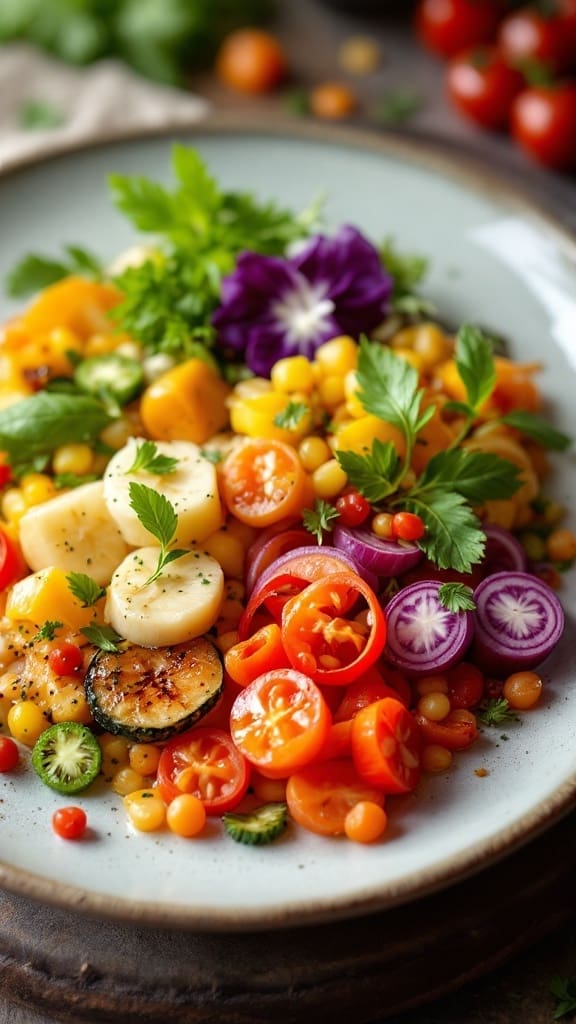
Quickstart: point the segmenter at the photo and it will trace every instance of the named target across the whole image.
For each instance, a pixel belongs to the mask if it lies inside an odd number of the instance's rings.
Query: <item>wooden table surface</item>
[[[506,138],[484,134],[461,120],[448,109],[443,96],[442,65],[415,45],[407,16],[392,19],[341,13],[317,0],[279,0],[279,12],[273,28],[284,43],[290,59],[294,88],[308,87],[324,80],[342,79],[352,85],[360,98],[359,112],[351,121],[379,132],[391,130],[378,123],[375,112],[385,95],[398,90],[408,90],[421,97],[421,106],[408,122],[392,130],[425,140],[449,152],[454,161],[474,159],[530,195],[576,233],[576,177],[560,176],[529,163]],[[388,1020],[388,1024],[550,1024],[555,1004],[548,990],[551,976],[576,974],[576,941],[574,923],[570,922],[499,969],[428,1006]],[[209,75],[191,78],[191,88],[209,98],[216,109],[278,120],[296,116],[288,112],[285,94],[251,100],[223,90]],[[343,40],[358,34],[371,36],[379,42],[382,54],[381,66],[371,75],[362,77],[345,75],[338,66],[338,50]],[[52,1024],[53,1019],[30,1007],[26,1009],[0,1000],[0,1024]],[[399,0],[397,7],[407,9],[406,0]]]

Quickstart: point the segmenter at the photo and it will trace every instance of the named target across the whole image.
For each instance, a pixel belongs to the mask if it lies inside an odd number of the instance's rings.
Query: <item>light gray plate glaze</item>
[[[370,847],[316,837],[292,828],[283,841],[264,849],[243,848],[224,838],[216,822],[205,838],[193,842],[169,835],[136,834],[127,827],[120,800],[99,788],[79,800],[88,812],[92,832],[84,842],[67,844],[52,836],[49,817],[56,806],[70,802],[48,791],[28,770],[0,778],[0,885],[10,890],[97,915],[211,930],[247,930],[341,918],[412,900],[495,861],[567,813],[576,792],[576,655],[574,641],[576,594],[572,573],[562,592],[569,619],[564,639],[544,667],[546,695],[539,709],[506,729],[507,741],[498,730],[487,730],[471,751],[459,756],[451,774],[425,780],[416,797],[391,802],[391,826],[386,842]],[[511,337],[514,357],[544,362],[541,383],[556,424],[576,435],[576,246],[561,229],[505,188],[460,170],[418,146],[380,141],[373,136],[320,130],[276,134],[270,129],[235,130],[214,127],[178,134],[178,140],[196,145],[222,183],[300,208],[320,191],[326,191],[328,228],[349,221],[377,241],[390,234],[404,251],[422,253],[431,259],[426,291],[449,320],[477,320]],[[0,181],[0,277],[26,251],[56,254],[66,241],[87,246],[108,260],[135,240],[129,225],[112,209],[105,182],[108,172],[137,173],[168,181],[170,138],[154,137],[117,142],[60,156],[10,173]],[[576,506],[576,469],[573,455],[567,455],[554,477],[553,492],[572,509]],[[3,319],[17,307],[1,299],[0,312]]]

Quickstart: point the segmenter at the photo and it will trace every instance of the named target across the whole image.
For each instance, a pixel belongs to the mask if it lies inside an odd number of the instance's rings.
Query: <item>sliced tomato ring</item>
[[[169,804],[175,797],[184,793],[193,794],[201,800],[208,814],[220,814],[237,806],[247,791],[249,783],[249,765],[228,734],[219,728],[197,727],[181,734],[169,742],[161,753],[157,774],[157,784],[163,800]]]
[[[345,820],[348,813],[360,801],[371,801],[383,807],[385,797],[381,789],[367,783],[360,778],[351,760],[331,760],[317,762],[292,775],[287,782],[286,798],[290,814],[297,823],[309,831],[326,836],[342,835],[345,831]]]
[[[467,749],[478,738],[478,728],[472,713],[469,718],[459,710],[451,711],[446,718],[438,722],[430,721],[420,714],[415,714],[415,719],[425,743],[439,745],[453,751]]]
[[[276,440],[249,439],[228,456],[221,467],[221,477],[224,500],[230,512],[243,523],[258,527],[266,527],[287,517],[299,513],[304,504],[308,486],[307,476],[295,449],[289,445]]]
[[[373,665],[381,655],[386,641],[386,624],[383,611],[374,593],[361,577],[351,572],[340,572],[312,582],[298,595],[286,603],[282,616],[282,636],[284,648],[292,665],[307,674],[319,685],[347,685]],[[358,615],[363,610],[368,612],[366,616]]]
[[[351,739],[353,761],[358,773],[365,781],[378,786],[387,794],[403,794],[411,792],[416,788],[420,775],[420,759],[422,743],[420,731],[412,715],[398,699],[386,697],[360,710],[353,720]]]
[[[285,778],[315,758],[325,742],[331,722],[331,714],[318,687],[306,676],[290,667],[263,673],[239,693],[231,709],[230,728],[233,741],[245,757],[263,774],[272,778]]]

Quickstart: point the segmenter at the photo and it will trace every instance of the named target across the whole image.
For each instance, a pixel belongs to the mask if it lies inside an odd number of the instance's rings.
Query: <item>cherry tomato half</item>
[[[433,52],[445,58],[453,56],[466,48],[491,41],[494,37],[503,14],[503,6],[495,0],[421,0],[416,11],[416,31],[424,45]]]
[[[342,835],[345,831],[345,820],[349,811],[361,801],[370,801],[380,806],[384,805],[384,794],[380,789],[367,783],[360,778],[352,762],[348,760],[333,760],[315,763],[294,774],[289,778],[286,790],[286,799],[291,816],[301,826],[311,832],[328,836]]]
[[[402,700],[401,696],[389,685],[385,681],[381,673],[376,667],[372,665],[359,679],[347,686],[341,701],[334,715],[334,721],[338,723],[352,719],[365,707],[386,697],[392,697],[398,700]]]
[[[17,745],[10,737],[4,736],[0,736],[0,773],[6,773],[12,771],[17,766],[19,759],[19,753]]]
[[[157,784],[163,800],[168,804],[181,793],[191,793],[201,800],[208,814],[221,814],[235,807],[246,793],[249,783],[249,765],[226,731],[208,727],[196,727],[176,737],[168,743],[161,753],[157,773]]]
[[[220,468],[224,500],[231,513],[242,522],[255,527],[266,527],[292,514],[298,514],[305,503],[308,480],[295,449],[279,440],[245,440],[243,445],[228,456]]]
[[[318,687],[305,675],[289,667],[264,673],[240,692],[232,707],[230,718],[231,735],[238,749],[261,773],[273,778],[286,777],[315,758],[325,742],[331,722],[329,709]]]
[[[400,701],[387,697],[360,710],[353,721],[351,738],[353,761],[360,777],[390,794],[401,794],[411,792],[416,788],[420,775],[421,735],[413,716]]]
[[[556,82],[549,86],[534,86],[523,91],[516,99],[512,108],[511,127],[513,138],[527,155],[539,163],[558,170],[568,170],[576,167],[576,81]]]
[[[446,674],[451,707],[455,709],[468,709],[477,706],[483,699],[485,687],[485,678],[480,669],[472,663],[462,662],[448,670]]]
[[[327,685],[347,685],[375,663],[382,653],[386,640],[386,625],[383,611],[371,588],[357,574],[350,572],[340,572],[312,582],[298,595],[287,602],[282,613],[282,636],[284,648],[292,665],[312,678],[317,683]],[[368,616],[364,619],[358,618],[360,600],[368,607]],[[347,612],[353,612],[353,617],[347,617]]]
[[[53,831],[61,838],[69,840],[74,840],[79,839],[85,834],[87,823],[87,817],[84,810],[76,806],[68,806],[56,809],[52,817],[52,823]]]
[[[456,56],[451,62],[448,68],[446,81],[448,93],[452,103],[463,116],[486,129],[495,130],[505,129],[509,121],[513,101],[524,86],[524,78],[520,72],[505,62],[496,47],[486,46]]]
[[[48,663],[49,667],[54,674],[58,676],[72,676],[79,672],[83,664],[83,655],[81,650],[76,644],[65,641],[60,641],[57,646],[53,647],[48,656]]]

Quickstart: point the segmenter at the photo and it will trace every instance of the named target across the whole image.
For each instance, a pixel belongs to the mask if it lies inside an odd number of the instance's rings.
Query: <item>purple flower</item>
[[[333,238],[315,236],[292,258],[267,257],[251,252],[240,253],[234,272],[222,280],[222,300],[212,319],[223,345],[244,354],[246,364],[255,374],[267,376],[277,359],[297,354],[312,358],[317,347],[325,341],[340,334],[358,335],[376,327],[384,318],[392,288],[392,278],[383,269],[377,249],[352,226],[343,226]]]

